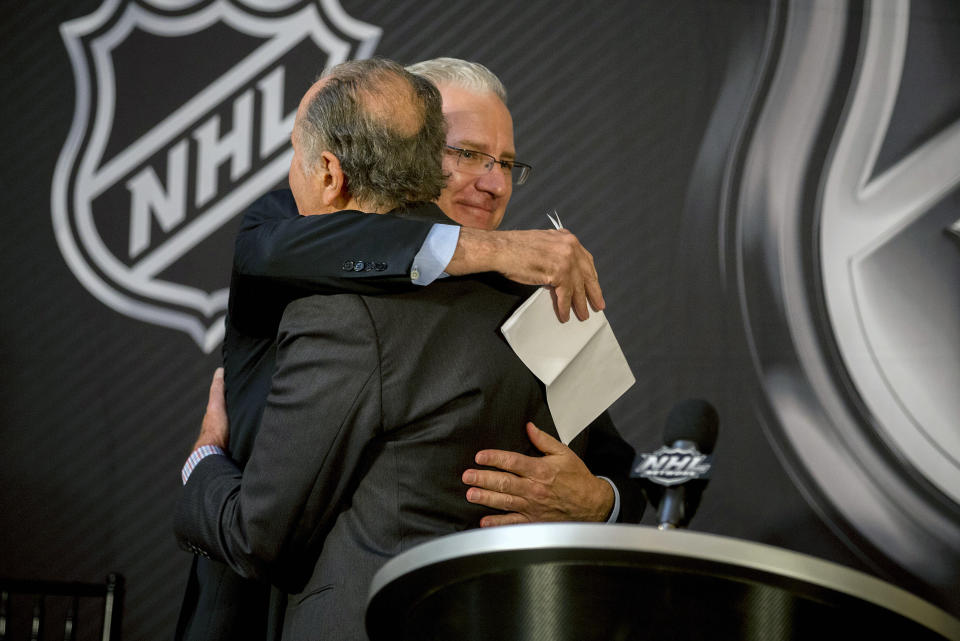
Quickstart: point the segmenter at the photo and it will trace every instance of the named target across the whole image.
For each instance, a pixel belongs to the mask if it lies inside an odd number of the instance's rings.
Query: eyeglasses
[[[529,176],[532,167],[527,164],[510,160],[502,160],[483,152],[446,145],[448,153],[455,153],[457,157],[457,167],[462,171],[476,175],[484,175],[490,172],[495,164],[499,164],[504,173],[509,175],[513,184],[518,185],[524,184]]]

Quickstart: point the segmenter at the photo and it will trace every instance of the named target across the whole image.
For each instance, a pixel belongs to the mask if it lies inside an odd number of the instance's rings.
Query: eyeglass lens
[[[490,172],[495,165],[499,165],[504,172],[510,174],[512,183],[519,185],[524,183],[529,173],[529,167],[522,164],[517,164],[512,161],[501,161],[486,153],[472,150],[460,149],[449,147],[456,152],[458,157],[457,164],[463,170],[480,175]]]

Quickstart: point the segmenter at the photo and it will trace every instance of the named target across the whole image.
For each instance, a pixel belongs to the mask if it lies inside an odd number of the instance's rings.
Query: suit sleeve
[[[434,222],[387,215],[373,215],[350,211],[311,216],[299,216],[290,190],[280,190],[266,195],[254,203],[245,213],[236,239],[234,259],[234,279],[265,279],[302,289],[302,296],[314,293],[379,293],[413,288],[410,272],[414,258],[421,247]],[[424,212],[438,216],[435,204],[423,205]]]
[[[607,477],[615,484],[620,494],[621,502],[620,513],[617,521],[623,523],[639,523],[647,506],[641,479],[630,478],[629,473],[635,457],[635,450],[622,437],[614,425],[608,413],[604,412],[591,424],[586,448],[583,459],[587,466],[594,475]]]
[[[223,561],[242,576],[268,581],[291,591],[308,577],[313,563],[303,563],[304,555],[321,543],[337,514],[365,446],[381,431],[380,404],[380,368],[372,322],[362,301],[354,295],[305,297],[290,304],[283,317],[278,340],[277,367],[254,451],[242,475],[227,457],[209,456],[198,464],[182,491],[175,513],[175,531],[182,546]]]

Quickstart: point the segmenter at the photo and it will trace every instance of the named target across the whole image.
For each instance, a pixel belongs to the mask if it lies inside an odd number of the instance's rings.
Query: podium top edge
[[[960,641],[960,621],[941,609],[909,592],[880,579],[826,560],[764,544],[717,535],[679,530],[663,531],[649,526],[575,523],[549,523],[516,525],[472,530],[445,536],[409,549],[390,560],[375,574],[370,587],[368,603],[387,585],[407,574],[429,566],[483,554],[578,549],[582,550],[635,552],[719,563],[787,578],[846,594],[881,607],[921,624],[952,641]]]

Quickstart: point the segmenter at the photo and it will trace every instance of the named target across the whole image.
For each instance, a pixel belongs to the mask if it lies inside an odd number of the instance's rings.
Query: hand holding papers
[[[587,320],[562,323],[556,318],[549,290],[541,288],[519,307],[501,328],[507,342],[524,363],[546,386],[547,402],[562,442],[567,445],[589,424],[625,392],[636,381],[603,312],[593,312]],[[557,228],[561,228],[559,218],[548,216]]]

